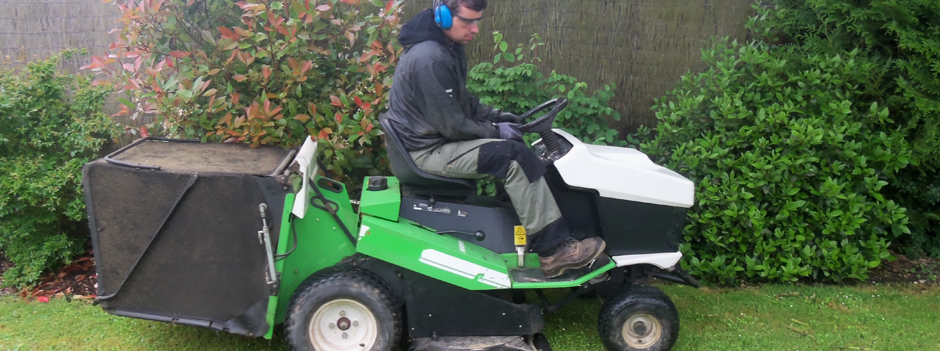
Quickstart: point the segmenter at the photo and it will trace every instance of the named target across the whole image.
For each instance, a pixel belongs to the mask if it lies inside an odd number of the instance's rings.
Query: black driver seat
[[[392,167],[392,171],[399,181],[403,188],[403,192],[419,195],[468,196],[476,193],[477,188],[475,180],[451,178],[426,173],[417,167],[413,160],[405,149],[395,122],[382,115],[379,119],[385,134],[385,142],[388,158]]]

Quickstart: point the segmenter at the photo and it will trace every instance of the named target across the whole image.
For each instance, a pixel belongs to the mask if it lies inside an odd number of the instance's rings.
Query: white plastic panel
[[[618,267],[621,267],[640,264],[651,264],[663,269],[667,269],[677,264],[682,256],[681,252],[676,252],[672,253],[641,254],[631,255],[624,255],[612,257]]]
[[[554,129],[556,133],[569,141],[574,146],[565,156],[554,163],[565,182],[571,186],[597,190],[600,196],[632,201],[677,207],[688,208],[694,204],[694,183],[675,172],[654,163],[643,153],[635,149],[618,147],[585,144],[565,131]]]
[[[315,154],[317,149],[317,143],[309,136],[295,157],[293,163],[297,163],[305,181],[302,184],[301,189],[297,192],[292,210],[292,213],[299,218],[304,218],[309,203],[308,198],[309,184],[316,175],[318,170]]]

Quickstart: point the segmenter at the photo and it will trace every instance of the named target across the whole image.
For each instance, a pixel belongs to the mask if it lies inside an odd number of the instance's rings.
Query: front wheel
[[[679,317],[675,306],[668,296],[657,288],[649,286],[637,286],[627,290],[606,301],[601,310],[599,318],[599,333],[605,348],[609,351],[663,351],[670,350],[677,340],[679,333]]]
[[[297,351],[389,351],[397,344],[401,331],[400,313],[393,303],[388,289],[372,275],[365,272],[353,270],[345,270],[332,272],[316,277],[297,289],[289,307],[285,330],[290,348]]]

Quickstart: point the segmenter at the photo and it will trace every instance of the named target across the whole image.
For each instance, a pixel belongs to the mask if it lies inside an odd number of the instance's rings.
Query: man
[[[545,167],[524,143],[518,130],[519,117],[509,113],[503,113],[483,104],[466,89],[467,67],[464,46],[475,38],[487,4],[486,0],[436,0],[432,9],[423,11],[403,26],[399,39],[405,50],[398,64],[390,94],[389,110],[386,117],[400,129],[405,147],[419,168],[428,173],[452,178],[497,180],[503,183],[519,217],[529,236],[530,248],[539,255],[545,278],[557,277],[567,270],[586,266],[603,252],[606,244],[601,238],[589,238],[582,241],[574,240],[543,177]]]

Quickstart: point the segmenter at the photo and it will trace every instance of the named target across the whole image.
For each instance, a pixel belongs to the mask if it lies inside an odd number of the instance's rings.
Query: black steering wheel
[[[542,140],[546,147],[549,157],[560,153],[561,149],[558,136],[550,129],[559,112],[567,106],[568,100],[564,98],[555,98],[544,103],[532,109],[520,116],[519,120],[524,121],[528,119],[534,114],[546,109],[551,108],[549,112],[535,120],[525,124],[517,128],[521,133],[538,133],[542,138]]]
[[[557,116],[557,114],[567,106],[568,100],[564,98],[555,98],[544,103],[526,112],[518,118],[521,121],[525,121],[535,114],[546,109],[551,108],[549,112],[534,121],[527,123],[517,128],[521,133],[537,133],[541,134],[550,130],[554,120]]]

